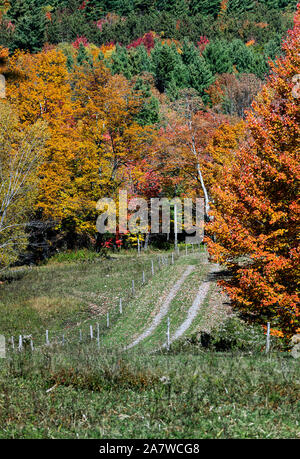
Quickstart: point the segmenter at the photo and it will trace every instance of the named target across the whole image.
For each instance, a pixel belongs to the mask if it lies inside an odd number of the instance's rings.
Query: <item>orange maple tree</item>
[[[264,323],[270,321],[273,327],[283,331],[287,337],[296,332],[300,325],[299,298],[299,263],[300,259],[299,240],[300,209],[299,196],[299,159],[300,145],[299,141],[300,127],[299,99],[295,90],[295,77],[300,71],[300,8],[298,7],[294,28],[283,45],[284,55],[272,64],[272,72],[267,82],[253,104],[253,109],[247,116],[246,127],[249,132],[248,139],[236,153],[234,164],[225,168],[219,183],[214,186],[212,192],[214,201],[213,212],[214,220],[208,224],[208,231],[215,236],[214,240],[208,240],[209,250],[213,259],[226,265],[230,270],[232,275],[223,285],[231,298],[233,305],[240,310],[251,319]]]

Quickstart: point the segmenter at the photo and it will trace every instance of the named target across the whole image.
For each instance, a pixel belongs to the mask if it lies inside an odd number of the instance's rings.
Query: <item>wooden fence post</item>
[[[168,316],[167,321],[167,334],[166,332],[167,336],[167,349],[169,352],[170,346],[170,319]]]
[[[138,251],[138,255],[140,255],[140,244],[139,233],[137,237]]]
[[[178,230],[177,213],[177,205],[175,201],[174,208],[174,242],[175,250],[177,250],[178,238]]]
[[[268,322],[267,325],[267,330],[266,345],[266,353],[268,354],[270,350],[270,322]]]
[[[18,350],[21,351],[23,347],[23,344],[22,335],[19,335],[19,341]]]
[[[99,323],[97,323],[97,344],[99,350],[100,347],[100,336]]]

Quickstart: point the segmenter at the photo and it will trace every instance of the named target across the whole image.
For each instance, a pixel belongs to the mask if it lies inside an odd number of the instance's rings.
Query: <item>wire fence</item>
[[[110,331],[126,312],[128,306],[142,288],[147,285],[150,279],[158,273],[170,266],[174,265],[179,258],[190,254],[203,253],[203,246],[199,244],[195,249],[194,244],[186,245],[181,251],[178,245],[176,250],[169,254],[160,255],[156,258],[152,258],[142,271],[139,279],[134,278],[128,288],[123,290],[114,308],[110,308],[106,313],[97,315],[94,319],[88,318],[77,324],[61,330],[61,331],[46,329],[43,334],[38,335],[29,333],[24,335],[5,337],[7,345],[5,350],[9,353],[22,352],[28,351],[33,352],[38,349],[49,348],[53,349],[59,347],[70,345],[80,344],[80,345],[93,343],[98,349],[114,349],[125,350],[123,345],[114,341],[107,344],[107,339],[103,342],[109,335]],[[169,351],[170,345],[170,320],[168,316],[166,326],[166,338],[167,348]]]

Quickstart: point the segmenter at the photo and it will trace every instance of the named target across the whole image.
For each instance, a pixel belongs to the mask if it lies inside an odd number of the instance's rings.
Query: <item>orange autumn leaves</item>
[[[51,134],[46,147],[44,161],[39,170],[39,192],[35,207],[42,214],[43,218],[52,218],[59,223],[72,218],[77,232],[95,231],[96,210],[95,206],[98,199],[103,196],[114,193],[122,181],[123,168],[140,154],[148,137],[151,133],[149,128],[142,128],[134,120],[134,116],[137,112],[141,103],[140,98],[134,97],[129,82],[122,76],[111,76],[94,54],[92,67],[75,65],[71,73],[67,72],[66,59],[60,50],[51,49],[34,55],[18,52],[9,61],[10,69],[18,76],[9,81],[7,93],[8,99],[18,113],[22,123],[31,124],[40,118],[47,121]]]
[[[215,260],[225,264],[231,269],[232,275],[231,279],[223,283],[235,306],[251,319],[265,323],[269,321],[288,336],[294,335],[300,324],[299,299],[300,260],[299,239],[300,216],[299,189],[300,118],[299,100],[293,96],[293,78],[300,70],[299,9],[295,25],[283,47],[286,54],[273,64],[271,76],[254,103],[253,110],[247,115],[246,126],[248,131],[247,140],[237,151],[235,161],[225,167],[219,183],[216,183],[212,190],[214,205],[213,211],[214,221],[208,225],[209,234],[214,235],[215,240],[208,239],[210,253]]]

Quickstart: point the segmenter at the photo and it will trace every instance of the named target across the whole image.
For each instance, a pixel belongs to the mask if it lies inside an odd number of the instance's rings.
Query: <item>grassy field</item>
[[[20,334],[33,334],[35,351],[8,353],[8,359],[0,359],[0,438],[300,438],[300,404],[299,400],[300,372],[299,363],[273,341],[271,352],[267,357],[264,352],[265,337],[260,328],[247,326],[231,313],[230,308],[212,281],[198,315],[184,335],[172,344],[169,352],[158,350],[166,338],[166,317],[161,321],[150,336],[137,346],[126,352],[121,350],[150,325],[166,294],[189,265],[194,267],[170,304],[168,314],[171,324],[171,335],[184,320],[202,281],[206,279],[210,267],[203,251],[196,251],[186,256],[184,252],[171,264],[170,253],[150,252],[137,257],[135,252],[116,254],[109,259],[100,259],[94,254],[60,255],[42,267],[14,269],[2,279],[0,286],[0,333],[16,337]],[[100,327],[100,350],[95,339],[88,339],[89,325],[95,330],[98,322]],[[158,264],[158,257],[169,255],[169,264]],[[44,336],[47,328],[52,346],[44,346]],[[209,347],[204,346],[203,331],[210,334]],[[119,297],[123,297],[123,312],[119,312]],[[80,328],[83,333],[83,343],[77,342]],[[110,312],[110,327],[106,323],[106,312]],[[151,275],[151,260],[154,260],[155,274]],[[132,279],[135,279],[135,295],[131,291]],[[63,333],[65,337],[65,345],[59,342]],[[147,282],[142,284],[142,271]]]

